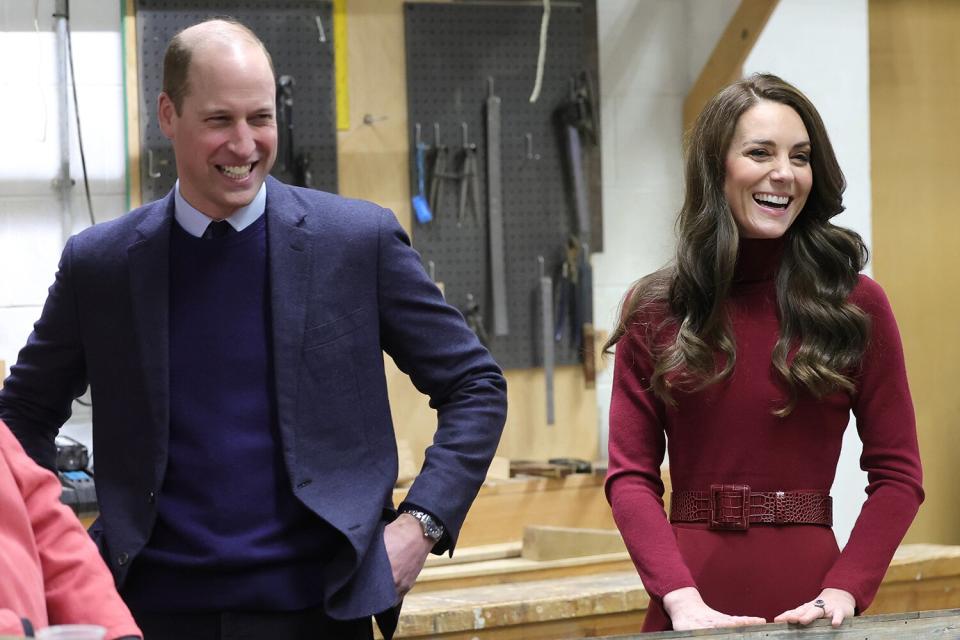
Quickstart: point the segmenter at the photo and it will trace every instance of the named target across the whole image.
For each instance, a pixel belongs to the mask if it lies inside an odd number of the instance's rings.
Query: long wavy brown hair
[[[638,281],[625,296],[617,326],[604,348],[609,351],[633,326],[642,332],[641,339],[655,362],[649,388],[661,399],[674,406],[673,391],[697,391],[727,378],[736,366],[736,348],[725,307],[733,280],[739,244],[739,232],[724,193],[726,155],[740,116],[763,99],[790,106],[801,118],[810,138],[813,184],[805,206],[786,233],[783,257],[775,280],[781,332],[772,355],[772,363],[786,385],[787,395],[784,405],[773,413],[782,417],[790,414],[796,404],[798,391],[802,387],[818,398],[839,390],[854,392],[854,376],[868,341],[869,316],[847,300],[867,259],[867,249],[859,234],[831,223],[829,219],[843,211],[842,196],[846,184],[821,118],[810,100],[793,86],[772,74],[756,74],[727,86],[707,103],[688,135],[685,156],[685,199],[677,221],[678,238],[675,259],[666,267]],[[667,326],[676,332],[673,338],[662,340]]]

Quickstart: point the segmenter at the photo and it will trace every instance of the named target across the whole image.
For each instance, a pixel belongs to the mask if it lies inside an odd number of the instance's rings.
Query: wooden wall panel
[[[960,176],[957,166],[960,132],[957,122],[960,99],[960,3],[950,0],[869,0],[873,230],[873,271],[887,292],[900,326],[917,417],[927,497],[907,541],[960,544],[960,510],[955,493],[960,484],[960,436],[960,395],[955,387],[960,375],[960,264],[956,247],[960,234],[960,211],[951,191]]]

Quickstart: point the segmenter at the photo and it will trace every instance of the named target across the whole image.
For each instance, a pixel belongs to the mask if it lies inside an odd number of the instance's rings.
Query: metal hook
[[[545,277],[545,263],[544,258],[541,254],[537,258],[540,279],[541,278]]]
[[[529,132],[524,135],[525,139],[526,149],[526,154],[525,156],[527,160],[538,160],[541,158],[540,154],[534,154],[533,149],[533,134]]]
[[[421,136],[421,125],[418,121],[415,125],[415,145],[418,149],[422,145]]]
[[[440,147],[440,126],[438,122],[433,122],[434,144],[435,147]]]
[[[494,80],[493,76],[487,76],[488,93],[488,97],[494,97]]]
[[[315,19],[318,31],[318,38],[320,43],[326,43],[327,39],[326,38],[325,31],[320,16],[316,14]]]
[[[432,260],[428,260],[428,272],[429,276],[432,281],[436,282],[435,271],[435,262]]]
[[[465,122],[461,122],[462,144],[463,148],[464,147],[468,146],[469,141],[468,132],[468,124]]]

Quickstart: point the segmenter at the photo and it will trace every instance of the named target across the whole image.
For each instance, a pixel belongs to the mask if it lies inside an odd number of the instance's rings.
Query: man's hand
[[[822,591],[814,601],[804,603],[794,609],[783,612],[775,618],[775,622],[785,622],[806,625],[817,619],[822,618],[830,619],[832,627],[839,627],[845,618],[852,617],[855,612],[855,598],[848,592],[840,589],[828,588]],[[822,601],[822,607],[814,603]]]
[[[396,520],[386,526],[384,533],[384,542],[389,560],[392,568],[394,583],[398,593],[402,599],[412,587],[421,570],[430,551],[434,545],[433,541],[425,537],[420,522],[411,515],[405,513],[398,516]]]
[[[683,630],[765,624],[766,620],[762,618],[750,616],[737,616],[724,614],[713,609],[704,602],[698,590],[692,587],[686,587],[669,592],[663,598],[663,606],[670,618],[674,630]]]

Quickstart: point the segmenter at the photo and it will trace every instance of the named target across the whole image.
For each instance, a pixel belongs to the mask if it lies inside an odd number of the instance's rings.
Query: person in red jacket
[[[32,461],[4,423],[0,423],[0,564],[0,636],[32,636],[34,631],[52,624],[96,624],[107,628],[107,640],[141,638],[141,633],[114,586],[113,579],[95,545],[74,514],[60,502],[61,485],[55,476]]]
[[[676,257],[670,265],[638,281],[625,297],[620,320],[606,347],[616,346],[606,491],[615,519],[651,600],[643,631],[729,626],[779,621],[806,624],[825,617],[835,625],[867,608],[924,495],[914,416],[896,322],[880,285],[860,273],[868,253],[860,236],[829,221],[841,211],[845,182],[819,113],[803,93],[774,75],[755,75],[727,86],[707,104],[692,129],[686,156],[686,197],[679,215]],[[864,447],[860,465],[868,474],[867,497],[843,551],[833,535],[830,490],[851,411]],[[667,451],[673,491],[669,519],[665,515],[660,467]]]

